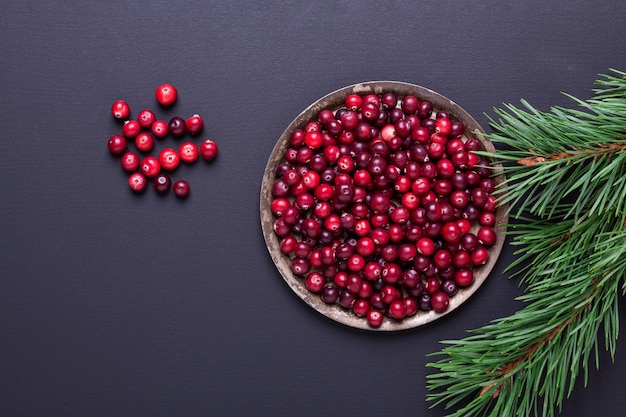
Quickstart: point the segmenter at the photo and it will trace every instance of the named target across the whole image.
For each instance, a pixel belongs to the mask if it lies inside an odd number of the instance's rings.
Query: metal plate
[[[472,136],[478,139],[485,151],[496,151],[493,145],[484,135],[484,131],[468,113],[451,100],[438,93],[423,87],[407,83],[390,81],[374,81],[344,87],[325,96],[313,103],[292,121],[279,138],[268,160],[262,180],[260,200],[260,214],[263,233],[268,250],[281,276],[293,291],[298,296],[318,312],[331,319],[351,327],[374,331],[393,331],[404,330],[424,325],[453,312],[478,290],[487,278],[498,258],[504,243],[505,226],[507,219],[506,206],[500,206],[496,212],[497,224],[496,228],[497,238],[496,243],[489,249],[490,255],[486,264],[474,270],[475,281],[471,286],[459,289],[457,293],[451,297],[448,310],[442,313],[419,311],[414,315],[400,320],[385,319],[379,328],[373,328],[368,325],[366,318],[359,317],[350,310],[344,308],[338,304],[329,305],[323,302],[319,296],[308,291],[304,283],[304,279],[293,274],[290,268],[290,259],[280,251],[278,236],[273,231],[274,216],[271,210],[272,195],[271,189],[277,167],[281,163],[285,161],[284,155],[289,145],[289,138],[293,130],[304,127],[309,121],[316,120],[319,112],[324,109],[336,110],[344,106],[345,98],[352,93],[363,95],[372,93],[379,94],[391,92],[400,98],[407,95],[415,95],[420,101],[427,100],[433,104],[433,114],[439,110],[447,110],[453,119],[460,121],[466,126],[466,137]],[[499,184],[505,180],[501,165],[496,165],[494,183]]]

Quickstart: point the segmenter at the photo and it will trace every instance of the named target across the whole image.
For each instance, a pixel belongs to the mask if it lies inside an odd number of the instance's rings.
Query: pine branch
[[[508,181],[500,191],[499,200],[511,204],[511,217],[519,222],[509,225],[517,258],[506,270],[513,276],[521,276],[520,283],[526,285],[524,296],[518,297],[526,305],[511,316],[495,320],[462,339],[443,341],[445,348],[435,354],[445,358],[427,365],[438,371],[428,376],[429,401],[455,411],[449,416],[528,416],[533,415],[554,416],[573,389],[581,370],[585,386],[591,355],[598,362],[600,333],[604,332],[604,345],[613,358],[619,331],[618,299],[626,292],[626,73],[613,70],[614,75],[603,76],[591,100],[584,101],[568,96],[578,105],[577,109],[555,107],[544,113],[522,100],[523,110],[507,104],[504,110],[495,109],[498,119],[489,119],[495,132],[488,137],[501,148],[496,154],[484,154],[503,162]]]

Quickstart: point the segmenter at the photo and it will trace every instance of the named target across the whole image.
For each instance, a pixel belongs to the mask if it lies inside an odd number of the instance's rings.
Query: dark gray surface
[[[352,330],[322,317],[290,292],[271,262],[262,238],[257,207],[262,171],[274,143],[291,120],[312,101],[340,87],[366,80],[399,80],[426,86],[454,99],[487,128],[484,113],[501,104],[524,98],[541,108],[568,103],[561,90],[586,99],[597,75],[611,67],[626,70],[625,2],[576,0],[568,2],[525,1],[485,2],[315,2],[290,4],[280,2],[105,2],[3,2],[0,15],[0,74],[2,109],[0,120],[0,416],[183,416],[446,415],[441,407],[430,411],[425,400],[426,354],[439,350],[439,340],[463,337],[466,331],[510,313],[520,306],[514,299],[522,291],[500,273],[513,258],[511,246],[506,246],[491,278],[471,300],[453,314],[429,326],[397,334],[375,334]],[[220,144],[220,157],[212,164],[199,163],[176,171],[192,183],[192,196],[183,202],[149,193],[134,197],[125,184],[126,176],[106,148],[106,139],[120,128],[108,113],[112,102],[123,97],[135,109],[154,107],[153,88],[164,81],[176,84],[181,98],[167,116],[201,113],[206,119],[206,135]],[[591,370],[588,389],[580,382],[562,410],[565,416],[619,416],[626,405],[626,350],[621,338],[614,364],[602,351],[599,371]]]

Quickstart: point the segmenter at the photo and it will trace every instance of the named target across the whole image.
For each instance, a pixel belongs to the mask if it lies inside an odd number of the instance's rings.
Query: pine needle
[[[427,376],[428,400],[451,411],[449,416],[555,416],[570,395],[581,372],[586,387],[589,365],[593,358],[597,369],[599,361],[599,342],[604,334],[604,348],[614,357],[619,330],[618,299],[626,293],[626,73],[612,69],[610,74],[600,76],[593,97],[585,101],[566,94],[577,108],[554,107],[548,112],[540,111],[522,99],[520,108],[506,103],[502,109],[494,109],[495,117],[487,116],[494,131],[489,137],[500,150],[482,154],[502,162],[508,180],[498,194],[498,201],[509,204],[511,223],[508,227],[517,258],[507,269],[511,276],[518,276],[526,291],[518,298],[525,306],[510,316],[494,320],[462,339],[442,341],[443,349],[431,355],[444,357],[427,365],[436,371]]]

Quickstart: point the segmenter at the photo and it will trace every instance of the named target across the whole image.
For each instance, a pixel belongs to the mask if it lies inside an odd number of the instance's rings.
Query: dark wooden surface
[[[493,107],[526,99],[541,109],[570,103],[560,92],[588,98],[595,79],[609,68],[626,69],[625,3],[619,1],[433,2],[207,2],[152,2],[4,1],[0,15],[0,234],[0,416],[335,416],[446,415],[442,408],[429,409],[425,399],[426,354],[440,350],[440,340],[464,337],[466,331],[516,311],[521,290],[501,273],[515,256],[507,244],[490,278],[462,308],[428,326],[401,333],[385,334],[357,331],[335,323],[318,314],[293,294],[273,266],[261,234],[258,209],[260,181],[272,147],[289,122],[314,100],[343,86],[370,80],[401,80],[436,90],[463,106],[485,128]],[[175,175],[190,180],[192,195],[184,202],[150,192],[138,197],[130,192],[118,160],[107,153],[106,140],[120,129],[108,112],[114,99],[127,99],[135,112],[154,105],[154,87],[164,81],[177,85],[181,97],[172,110],[156,109],[164,116],[202,114],[206,122],[205,134],[220,144],[220,155],[214,163],[181,167]],[[614,362],[601,350],[599,372],[592,367],[587,388],[580,381],[562,409],[565,416],[620,416],[626,404],[626,347],[620,338]]]

